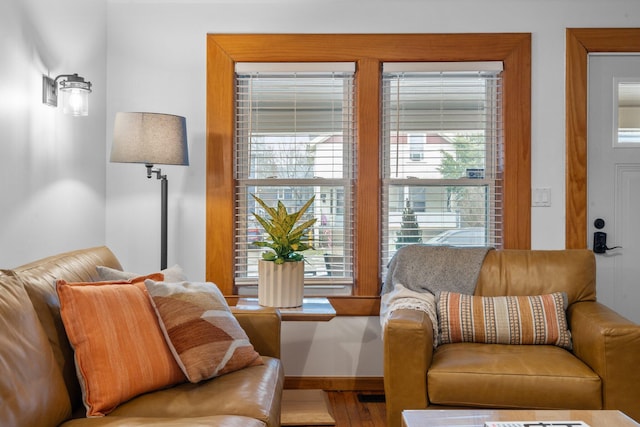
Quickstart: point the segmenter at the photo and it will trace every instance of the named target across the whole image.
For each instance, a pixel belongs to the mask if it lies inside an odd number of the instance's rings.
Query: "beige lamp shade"
[[[165,114],[141,112],[117,112],[115,118],[112,149],[110,158],[110,162],[129,163],[184,165],[189,165],[186,129],[186,119],[180,116]]]

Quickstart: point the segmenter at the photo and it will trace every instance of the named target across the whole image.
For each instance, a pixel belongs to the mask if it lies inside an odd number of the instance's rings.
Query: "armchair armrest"
[[[432,324],[427,314],[420,310],[400,309],[392,312],[383,332],[384,366],[384,382],[387,417],[387,426],[392,427],[400,426],[402,409],[423,409],[428,406],[427,387],[426,381],[428,368],[431,364],[433,352],[433,333]]]
[[[280,313],[277,309],[265,307],[259,307],[248,309],[240,309],[236,307],[230,307],[232,312],[248,336],[251,343],[260,355],[269,357],[280,358],[281,340],[281,317]]]
[[[568,310],[569,327],[572,333],[574,354],[584,362],[601,377],[603,388],[603,409],[616,409],[624,412],[636,420],[640,420],[640,368],[640,326],[628,320],[603,304],[596,302],[578,302],[570,306]]]

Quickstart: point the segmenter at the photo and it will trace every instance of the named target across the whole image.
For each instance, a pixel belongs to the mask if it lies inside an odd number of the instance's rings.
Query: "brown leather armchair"
[[[563,291],[568,295],[567,318],[573,341],[573,351],[550,345],[515,345],[472,343],[467,342],[440,345],[434,351],[432,323],[428,315],[419,310],[401,309],[392,312],[383,331],[384,349],[384,380],[388,426],[400,426],[402,409],[499,408],[558,409],[617,409],[640,421],[640,327],[596,301],[595,258],[589,250],[497,250],[488,252],[480,270],[475,295],[489,296],[534,295]]]

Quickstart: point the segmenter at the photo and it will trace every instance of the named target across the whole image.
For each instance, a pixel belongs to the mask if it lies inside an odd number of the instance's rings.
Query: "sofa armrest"
[[[265,307],[258,307],[247,309],[240,309],[236,307],[231,307],[232,312],[248,336],[251,343],[260,355],[269,357],[280,358],[281,340],[281,317],[280,313],[277,309]]]
[[[568,310],[569,325],[572,333],[574,354],[584,362],[601,377],[603,389],[603,409],[613,409],[620,410],[637,420],[640,420],[640,371],[640,326],[628,320],[606,306],[597,302],[578,302],[570,306]]]
[[[433,331],[431,321],[427,314],[420,310],[400,309],[391,313],[383,333],[384,365],[384,382],[387,417],[387,426],[392,427],[398,427],[401,423],[401,411],[407,409],[423,409],[427,407],[428,403],[426,378],[428,369],[431,364],[433,352]]]

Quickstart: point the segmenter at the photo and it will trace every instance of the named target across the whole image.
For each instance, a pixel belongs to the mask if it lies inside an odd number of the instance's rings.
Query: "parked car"
[[[263,240],[263,235],[262,231],[258,228],[254,228],[248,228],[247,231],[247,238],[249,245],[250,248],[256,248],[258,247],[254,245],[255,242]]]
[[[453,229],[445,231],[426,241],[425,244],[430,245],[440,245],[463,246],[483,246],[487,245],[487,239],[486,230],[481,227],[468,227],[466,228]]]

